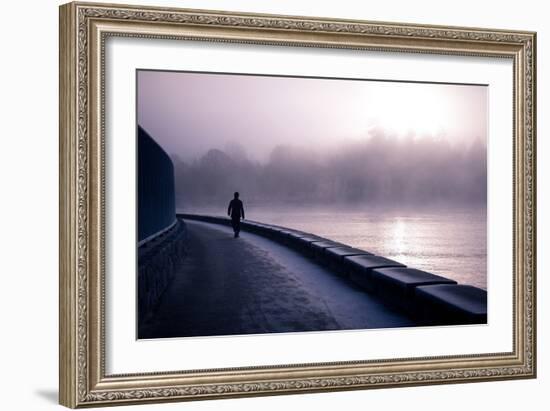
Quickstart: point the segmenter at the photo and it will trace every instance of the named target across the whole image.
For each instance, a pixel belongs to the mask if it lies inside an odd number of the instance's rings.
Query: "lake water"
[[[473,285],[485,289],[487,288],[487,224],[485,208],[443,209],[386,210],[381,208],[333,210],[329,209],[301,208],[277,209],[248,205],[246,209],[246,219],[273,224],[308,232],[392,259],[412,267],[453,279],[460,283]],[[220,210],[215,210],[207,214],[220,214]]]

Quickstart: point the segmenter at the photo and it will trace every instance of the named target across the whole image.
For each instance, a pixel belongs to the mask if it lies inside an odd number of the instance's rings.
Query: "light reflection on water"
[[[487,249],[486,208],[475,208],[432,211],[428,210],[386,211],[380,209],[364,211],[304,209],[272,210],[262,207],[247,207],[247,218],[254,220],[288,227],[312,233],[384,256],[401,262],[411,267],[417,268],[453,279],[460,283],[468,284],[487,289]]]

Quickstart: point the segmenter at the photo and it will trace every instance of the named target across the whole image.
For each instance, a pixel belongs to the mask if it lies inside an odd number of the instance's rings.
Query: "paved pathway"
[[[241,232],[241,238],[233,238],[231,228],[220,225],[186,220],[189,233],[189,255],[164,294],[155,313],[139,330],[139,338],[150,338],[250,334],[278,332],[318,331],[408,326],[413,325],[409,320],[343,279],[298,253],[266,238],[251,233]]]

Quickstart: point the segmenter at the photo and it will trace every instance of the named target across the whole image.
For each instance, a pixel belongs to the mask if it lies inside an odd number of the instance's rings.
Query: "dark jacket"
[[[228,215],[230,215],[232,219],[239,219],[242,217],[244,220],[245,216],[244,211],[244,207],[242,201],[239,199],[234,199],[230,201],[228,208]]]

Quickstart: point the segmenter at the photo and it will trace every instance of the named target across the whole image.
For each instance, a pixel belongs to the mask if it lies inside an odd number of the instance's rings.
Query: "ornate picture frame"
[[[532,32],[326,19],[315,18],[85,3],[76,2],[60,6],[60,280],[60,403],[70,408],[124,404],[299,393],[528,378],[536,377],[536,34]],[[108,374],[105,367],[107,318],[105,314],[106,271],[105,186],[105,114],[106,84],[105,79],[106,41],[113,37],[247,44],[261,46],[288,46],[406,53],[426,55],[470,56],[506,59],[513,62],[513,140],[512,177],[513,196],[513,274],[512,351],[481,354],[377,359],[314,363],[273,364],[266,358],[263,366],[194,369],[128,374]]]

